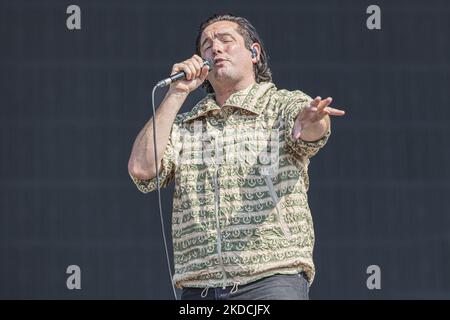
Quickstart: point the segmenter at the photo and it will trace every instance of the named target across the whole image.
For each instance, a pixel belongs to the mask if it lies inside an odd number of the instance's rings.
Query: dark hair
[[[200,51],[200,42],[202,33],[207,26],[219,21],[228,21],[235,22],[238,26],[237,32],[243,37],[245,45],[250,51],[251,45],[256,42],[261,46],[260,58],[255,66],[254,64],[255,79],[257,83],[272,81],[272,74],[267,62],[268,58],[265,51],[263,43],[253,25],[246,19],[242,17],[238,17],[231,14],[214,14],[201,23],[196,41],[196,51],[197,55],[201,56]],[[215,91],[208,80],[205,80],[202,86],[206,89],[207,93],[211,93]]]

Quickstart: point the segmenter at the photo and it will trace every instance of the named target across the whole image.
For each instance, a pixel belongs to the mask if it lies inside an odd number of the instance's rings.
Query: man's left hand
[[[311,101],[310,105],[302,110],[298,115],[295,121],[293,132],[293,138],[297,139],[304,135],[309,137],[313,137],[316,135],[318,140],[328,129],[328,123],[324,119],[327,115],[338,116],[343,116],[345,113],[345,111],[329,107],[332,101],[331,96],[323,100],[319,96]]]

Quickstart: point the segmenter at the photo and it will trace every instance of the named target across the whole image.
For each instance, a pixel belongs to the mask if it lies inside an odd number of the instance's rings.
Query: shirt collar
[[[262,112],[264,105],[257,103],[260,98],[270,89],[275,85],[270,82],[263,82],[261,83],[255,83],[244,89],[233,93],[225,102],[222,107],[229,106],[246,110],[258,115]],[[214,93],[210,93],[204,98],[196,104],[183,121],[188,122],[206,115],[210,110],[219,110],[222,108],[216,104]]]

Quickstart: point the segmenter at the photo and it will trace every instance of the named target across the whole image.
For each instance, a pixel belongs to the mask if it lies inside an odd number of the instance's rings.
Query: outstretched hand
[[[303,131],[312,125],[324,119],[327,115],[338,116],[343,116],[345,113],[345,111],[329,107],[333,99],[329,97],[323,100],[319,96],[312,100],[309,106],[303,109],[298,115],[295,121],[293,132],[293,138],[298,139]]]

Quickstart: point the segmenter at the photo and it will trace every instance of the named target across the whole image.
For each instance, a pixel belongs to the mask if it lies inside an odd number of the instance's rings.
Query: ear
[[[250,49],[252,52],[256,52],[255,53],[254,57],[252,57],[252,62],[256,64],[260,59],[261,47],[259,43],[253,43]]]

